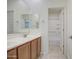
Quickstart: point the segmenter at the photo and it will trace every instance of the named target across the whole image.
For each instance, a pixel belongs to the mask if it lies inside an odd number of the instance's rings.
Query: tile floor
[[[61,51],[59,45],[59,41],[60,37],[59,39],[56,35],[55,37],[50,38],[52,37],[48,38],[50,39],[49,44],[50,42],[49,47],[49,53],[47,55],[39,57],[39,59],[66,59],[62,52]],[[53,41],[53,39],[54,39],[54,40]]]
[[[65,57],[61,52],[59,48],[60,47],[56,47],[52,49],[50,49],[50,50],[48,54],[49,55],[42,56],[38,59],[67,59]]]

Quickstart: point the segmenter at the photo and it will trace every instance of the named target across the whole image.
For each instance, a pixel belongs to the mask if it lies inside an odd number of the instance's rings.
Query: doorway
[[[54,51],[62,51],[60,52],[64,53],[64,9],[62,8],[49,8],[48,11],[48,32],[49,46],[49,52]]]

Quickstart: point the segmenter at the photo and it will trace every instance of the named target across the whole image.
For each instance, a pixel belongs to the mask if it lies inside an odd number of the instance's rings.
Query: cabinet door
[[[41,38],[36,39],[38,40],[38,49],[37,54],[38,52],[38,58],[40,56],[41,50]]]
[[[30,43],[28,43],[23,45],[19,47],[18,48],[18,59],[30,59]]]
[[[31,59],[37,59],[37,39],[36,39],[32,41],[31,44]]]
[[[7,52],[7,59],[17,59],[17,53],[16,49],[13,49]]]

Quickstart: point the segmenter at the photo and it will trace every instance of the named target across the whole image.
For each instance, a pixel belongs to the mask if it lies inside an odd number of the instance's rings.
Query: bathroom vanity
[[[37,13],[33,13],[30,7],[31,6],[24,7],[27,5],[23,3],[25,3],[25,2],[21,0],[21,1],[16,0],[18,1],[13,0],[9,0],[7,1],[8,5],[7,8],[8,6],[7,11],[7,36],[8,34],[7,38],[8,36],[7,41],[7,59],[36,59],[40,56],[41,48],[41,34],[39,33],[40,31],[40,15]]]
[[[26,38],[22,38],[18,39],[20,38],[17,39],[16,37],[17,40],[15,40],[15,37],[14,39],[11,39],[11,41],[9,38],[8,42],[7,55],[7,59],[38,59],[39,55],[40,57],[41,49],[41,38],[40,34],[35,35],[34,34],[30,35]],[[16,41],[14,42],[14,40]],[[13,44],[12,45],[12,43],[13,43]],[[13,41],[12,41],[12,40],[13,40]]]

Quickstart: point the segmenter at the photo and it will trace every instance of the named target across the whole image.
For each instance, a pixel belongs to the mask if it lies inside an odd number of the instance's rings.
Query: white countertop
[[[28,37],[19,36],[12,38],[8,38],[7,43],[7,50],[9,50],[16,47],[28,42],[34,40],[36,38],[40,37],[41,35],[41,33],[32,33],[28,35],[26,36]]]

